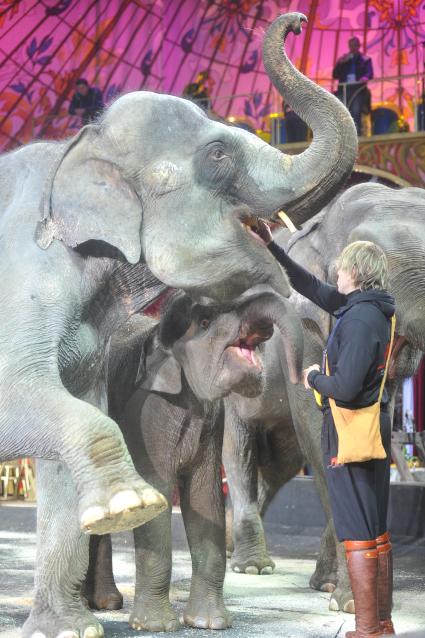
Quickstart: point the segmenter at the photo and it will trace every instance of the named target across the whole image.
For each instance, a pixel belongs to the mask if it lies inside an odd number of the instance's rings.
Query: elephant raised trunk
[[[282,187],[283,196],[281,204],[294,222],[299,225],[310,218],[324,206],[337,192],[352,171],[357,152],[357,134],[352,118],[343,104],[330,93],[303,76],[292,64],[287,57],[284,47],[285,40],[289,32],[300,33],[302,22],[306,22],[306,17],[299,13],[290,13],[277,18],[268,29],[264,38],[263,51],[264,66],[273,84],[288,103],[313,131],[313,141],[309,148],[301,154],[290,158],[291,164],[289,171],[285,170],[284,185],[291,184],[291,192],[288,197],[288,189]],[[288,156],[285,156],[284,166],[288,165]]]
[[[242,320],[242,325],[246,324],[251,326],[255,326],[258,331],[265,332],[267,319],[277,326],[282,336],[287,362],[289,372],[290,380],[294,384],[299,382],[301,375],[303,352],[303,338],[300,320],[292,308],[291,304],[284,298],[270,292],[265,292],[257,294],[254,301],[248,297],[243,303],[240,309]],[[267,335],[263,334],[264,340],[270,337],[271,333]]]

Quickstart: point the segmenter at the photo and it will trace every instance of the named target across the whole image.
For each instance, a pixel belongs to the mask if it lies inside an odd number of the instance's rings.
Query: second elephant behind
[[[255,397],[264,391],[263,343],[273,335],[273,323],[278,326],[287,356],[299,370],[302,358],[302,333],[289,303],[277,294],[258,290],[243,296],[236,302],[225,306],[194,304],[189,297],[176,295],[169,303],[158,326],[146,333],[144,318],[134,318],[114,340],[111,351],[109,404],[110,412],[119,423],[136,468],[143,467],[144,476],[171,501],[174,487],[178,484],[183,518],[192,558],[192,578],[189,600],[183,616],[186,625],[202,628],[221,629],[230,626],[230,618],[223,601],[223,583],[226,563],[224,507],[220,472],[224,419],[221,399],[232,392],[247,397]],[[169,592],[171,573],[171,508],[134,532],[136,555],[136,575],[135,598],[130,624],[133,628],[151,631],[172,631],[179,628],[180,622],[170,603]],[[98,608],[117,608],[122,604],[113,579],[109,537],[91,538],[91,557],[85,592],[91,606]]]
[[[312,392],[301,387],[288,384],[284,352],[274,338],[266,346],[265,360],[268,381],[265,393],[257,398],[247,399],[233,395],[226,400],[226,422],[224,444],[224,460],[234,511],[232,568],[237,571],[259,573],[273,571],[273,562],[267,552],[261,518],[278,489],[298,470],[295,466],[290,473],[285,471],[294,455],[291,449],[292,433],[296,433],[305,457],[313,467],[322,502],[329,522],[322,540],[322,549],[316,570],[310,581],[311,587],[332,592],[330,607],[334,610],[355,611],[346,570],[345,555],[341,546],[335,542],[322,460],[320,443],[322,416],[315,404]],[[390,388],[393,395],[399,379],[413,375],[425,346],[425,315],[423,310],[425,253],[424,229],[425,209],[425,190],[417,188],[394,189],[378,184],[366,183],[349,188],[290,239],[278,240],[292,259],[321,279],[332,283],[335,259],[349,242],[360,240],[374,241],[384,249],[388,259],[389,285],[396,302],[397,334],[390,371],[392,379]],[[331,316],[297,293],[293,293],[290,299],[299,314],[304,329],[304,367],[321,362],[324,346],[332,325]]]

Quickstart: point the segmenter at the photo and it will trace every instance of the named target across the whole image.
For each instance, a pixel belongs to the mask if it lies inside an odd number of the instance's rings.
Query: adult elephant
[[[51,638],[68,631],[70,635],[97,638],[103,631],[80,601],[79,584],[86,570],[88,546],[80,531],[102,532],[138,525],[165,507],[163,499],[140,479],[134,468],[116,424],[105,415],[103,360],[110,333],[133,311],[129,286],[140,290],[139,265],[142,260],[163,283],[217,299],[232,298],[256,282],[267,282],[286,295],[288,283],[268,252],[254,240],[247,227],[260,216],[270,219],[283,206],[299,224],[327,202],[351,171],[358,143],[350,115],[335,98],[300,75],[288,61],[282,45],[289,31],[300,32],[303,15],[291,14],[276,19],[264,37],[264,64],[274,84],[314,131],[314,142],[306,152],[295,158],[283,155],[247,132],[210,121],[199,108],[180,98],[144,92],[128,94],[117,100],[96,124],[85,127],[76,137],[65,143],[36,143],[0,158],[2,275],[1,280],[1,459],[25,455],[52,459],[54,464],[40,464],[38,474],[39,500],[36,590],[33,610],[24,627],[24,636],[40,635]],[[116,271],[124,260],[134,265],[122,279]],[[66,574],[75,585],[64,586]]]
[[[202,628],[222,629],[230,625],[230,618],[223,601],[223,583],[225,571],[225,528],[223,495],[220,470],[223,432],[223,408],[221,399],[231,392],[252,397],[260,394],[264,388],[263,358],[264,342],[272,336],[274,323],[285,345],[287,355],[295,369],[302,364],[302,332],[289,302],[275,293],[259,290],[243,296],[231,304],[201,305],[179,294],[169,301],[158,326],[145,335],[143,320],[135,316],[113,339],[109,361],[109,411],[120,425],[135,465],[153,485],[170,499],[174,488],[179,485],[181,507],[192,558],[192,581],[189,599],[183,617],[186,625]],[[170,631],[179,629],[180,623],[169,601],[171,566],[171,508],[166,512],[134,531],[136,558],[136,580],[134,605],[130,618],[131,627],[150,631]],[[84,592],[91,606],[99,609],[120,607],[123,601],[113,582],[110,540],[107,536],[92,536],[91,540],[90,565]]]
[[[314,588],[332,592],[330,609],[354,612],[354,606],[348,580],[343,548],[335,542],[320,451],[321,414],[316,406],[312,393],[288,383],[285,356],[279,343],[273,344],[274,337],[266,346],[265,361],[269,380],[264,395],[252,400],[234,396],[226,399],[226,423],[224,443],[224,458],[234,510],[232,566],[234,570],[249,573],[270,573],[275,566],[267,552],[261,518],[278,489],[299,469],[291,460],[299,457],[294,445],[294,431],[304,456],[313,467],[321,499],[329,521],[323,536],[319,559],[310,583]],[[345,246],[354,240],[368,240],[376,242],[385,250],[388,260],[390,288],[396,300],[397,333],[392,364],[390,386],[393,396],[399,380],[414,373],[425,347],[425,321],[422,286],[425,264],[425,191],[417,188],[393,189],[377,184],[361,184],[348,189],[305,225],[304,229],[288,240],[288,234],[283,232],[277,242],[286,247],[290,257],[325,281],[334,282],[334,261]],[[304,367],[320,361],[323,348],[331,327],[331,319],[328,314],[294,291],[290,298],[302,321],[304,336]]]

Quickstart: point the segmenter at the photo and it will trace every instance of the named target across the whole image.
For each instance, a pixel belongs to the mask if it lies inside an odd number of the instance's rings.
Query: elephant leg
[[[166,511],[145,525],[134,530],[136,569],[136,580],[134,606],[128,622],[133,629],[154,632],[175,631],[181,627],[179,620],[170,603],[169,596],[172,562],[171,515],[171,506]],[[167,496],[171,503],[171,489]]]
[[[351,588],[348,571],[344,543],[338,542],[335,537],[336,548],[337,576],[337,586],[333,592],[330,600],[329,609],[333,611],[342,611],[353,614],[355,613],[355,607],[353,595]]]
[[[256,574],[271,574],[275,566],[267,551],[265,537],[261,518],[258,506],[258,465],[256,440],[254,430],[249,428],[226,404],[226,420],[223,450],[223,461],[226,473],[233,511],[233,551],[231,559],[231,566],[232,570],[239,573]],[[230,518],[228,511],[225,518]]]
[[[25,623],[22,632],[23,638],[56,638],[64,636],[71,638],[101,638],[104,634],[103,629],[95,617],[85,606],[81,596],[81,586],[88,564],[89,537],[81,533],[78,523],[78,503],[76,491],[68,468],[63,464],[50,461],[39,461],[37,467],[37,491],[38,501],[37,524],[37,550],[34,604],[29,617]]]
[[[111,537],[108,533],[102,536],[93,535],[90,537],[89,552],[89,564],[87,573],[83,587],[83,595],[91,609],[100,610],[117,610],[123,608],[123,597],[116,586],[113,573],[112,558],[112,548]]]
[[[328,520],[326,527],[322,534],[319,555],[316,564],[315,570],[309,581],[310,587],[317,590],[331,593],[335,591],[338,580],[337,572],[338,564],[336,552],[336,542],[334,529],[332,520]]]
[[[261,437],[258,447],[259,451],[258,499],[258,505],[261,516],[264,516],[271,501],[282,486],[294,477],[301,469],[303,465],[303,458],[292,423],[279,423]],[[267,448],[264,455],[262,451],[263,445]]]
[[[20,391],[24,382],[21,378],[9,393],[2,388],[6,398],[4,409],[0,415],[0,429],[2,433],[1,449],[3,458],[15,458],[19,456],[31,456],[63,461],[67,464],[77,491],[80,526],[83,531],[102,534],[123,529],[130,529],[151,519],[163,510],[167,505],[164,497],[146,483],[136,471],[119,428],[117,424],[94,405],[74,397],[56,384],[39,387],[32,380]]]
[[[332,592],[328,609],[334,611],[340,610],[349,613],[354,613],[354,602],[349,579],[343,543],[337,541],[333,523],[323,463],[316,464],[310,460],[314,473],[315,479],[321,502],[327,517],[327,525],[322,535],[320,551],[315,570],[310,580],[310,586],[321,591]]]
[[[321,425],[319,422],[319,432],[317,440],[315,429],[312,432],[308,427],[304,425],[296,427],[298,438],[306,459],[313,469],[314,479],[321,503],[325,512],[327,523],[322,535],[319,556],[316,563],[316,568],[310,579],[309,586],[320,591],[332,592],[336,589],[337,583],[337,578],[338,562],[336,548],[337,543],[334,528],[328,491],[322,457],[320,439],[320,431]],[[314,415],[314,420],[321,420],[321,415],[318,411],[318,416]],[[318,425],[314,422],[314,426]]]
[[[346,561],[338,542],[335,534],[321,448],[322,414],[317,408],[311,394],[295,387],[288,395],[294,420],[294,426],[302,452],[307,461],[313,468],[314,478],[320,500],[328,522],[322,537],[320,552],[315,571],[310,580],[310,586],[321,591],[332,591],[329,608],[333,610],[340,610],[352,613],[354,609],[353,597],[349,583]],[[311,360],[319,360],[318,355]]]
[[[192,575],[189,599],[184,614],[184,624],[197,628],[224,629],[231,626],[231,617],[224,604],[223,595],[223,585],[226,566],[224,501],[220,471],[221,457],[218,442],[214,441],[207,446],[208,458],[201,459],[200,463],[187,475],[181,480],[181,508],[192,559]]]

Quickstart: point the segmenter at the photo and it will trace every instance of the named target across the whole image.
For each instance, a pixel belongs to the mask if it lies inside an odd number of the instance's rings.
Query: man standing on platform
[[[354,37],[349,40],[349,52],[340,58],[339,58],[333,71],[333,78],[338,79],[339,85],[336,94],[339,99],[344,102],[351,114],[355,123],[358,135],[361,135],[361,118],[363,113],[368,114],[371,108],[371,95],[369,90],[366,85],[367,81],[373,78],[373,69],[371,59],[360,52],[360,41],[358,37]]]
[[[76,81],[76,91],[72,98],[69,108],[69,113],[72,115],[76,115],[80,116],[84,125],[95,119],[100,113],[104,107],[102,92],[97,88],[89,86],[88,82],[83,78],[81,78]]]

